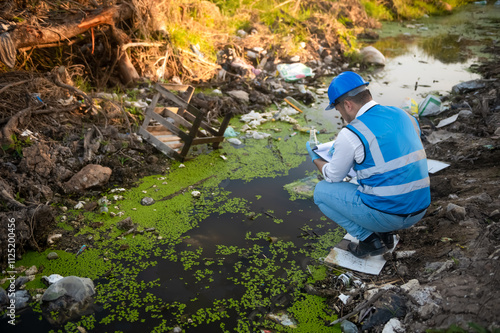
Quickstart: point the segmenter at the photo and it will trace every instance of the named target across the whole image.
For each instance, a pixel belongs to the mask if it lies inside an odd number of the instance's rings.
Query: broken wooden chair
[[[231,118],[231,113],[225,116],[219,128],[215,129],[203,120],[205,114],[195,107],[189,104],[194,92],[194,87],[187,85],[165,84],[157,83],[155,87],[157,91],[151,103],[147,108],[143,124],[139,129],[139,133],[143,138],[165,154],[180,161],[184,161],[192,145],[207,144],[212,144],[213,149],[218,149],[220,144],[224,139],[224,133],[228,125]],[[172,106],[157,107],[160,96],[164,97]],[[174,94],[169,90],[182,92],[186,92],[187,97],[182,98],[178,95]]]

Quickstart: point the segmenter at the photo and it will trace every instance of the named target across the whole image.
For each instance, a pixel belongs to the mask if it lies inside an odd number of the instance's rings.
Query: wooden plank
[[[207,137],[203,138],[194,138],[192,141],[192,145],[202,144],[211,143],[215,143],[222,142],[224,139],[224,137]]]
[[[146,140],[163,153],[169,157],[182,161],[184,160],[184,157],[182,156],[177,152],[173,149],[168,146],[157,139],[151,134],[142,128],[139,128],[139,134],[141,134]]]
[[[201,111],[186,102],[179,97],[169,91],[165,88],[159,84],[157,83],[155,87],[157,91],[158,91],[165,97],[169,99],[178,105],[186,109],[191,113],[197,117],[201,115]]]
[[[160,115],[156,114],[153,114],[152,117],[174,134],[180,137],[184,141],[188,140],[189,136],[178,128],[173,124],[169,122],[164,118]]]
[[[222,122],[218,132],[216,135],[217,137],[221,137],[223,138],[225,132],[229,124],[232,115],[231,113],[227,113]],[[221,141],[217,142],[213,145],[214,150],[219,148],[219,142],[223,142]]]
[[[170,142],[175,141],[179,142],[181,139],[180,137],[173,135],[155,135],[156,138],[161,141],[165,143],[166,142]]]
[[[151,115],[153,114],[160,95],[160,93],[156,93],[158,94],[155,94],[151,103],[147,108],[145,114],[144,120],[142,125],[141,127],[145,129],[147,128],[151,119]]]

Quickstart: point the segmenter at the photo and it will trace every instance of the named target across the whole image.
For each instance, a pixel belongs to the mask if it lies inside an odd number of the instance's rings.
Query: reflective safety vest
[[[402,215],[411,214],[427,208],[430,204],[430,181],[428,171],[426,155],[420,137],[420,129],[416,119],[402,110],[395,107],[376,105],[352,121],[346,127],[359,137],[364,147],[365,157],[361,164],[355,163],[354,169],[357,173],[358,192],[364,204],[370,207],[386,213]]]

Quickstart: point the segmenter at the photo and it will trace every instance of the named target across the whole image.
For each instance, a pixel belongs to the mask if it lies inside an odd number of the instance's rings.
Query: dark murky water
[[[377,101],[383,104],[399,106],[405,97],[412,97],[418,102],[430,93],[446,93],[457,83],[479,78],[467,70],[477,60],[479,47],[473,36],[481,36],[481,45],[486,45],[499,36],[498,21],[500,6],[476,6],[472,5],[451,16],[421,20],[406,28],[393,23],[384,29],[381,40],[373,45],[384,53],[387,59],[387,66],[369,77],[372,94]],[[285,221],[279,224],[273,222],[272,217],[264,215],[255,220],[251,220],[241,214],[213,214],[186,234],[188,240],[176,246],[178,251],[189,249],[201,247],[205,258],[216,258],[216,245],[246,247],[245,235],[248,231],[254,234],[265,231],[280,239],[293,241],[298,248],[307,242],[300,237],[300,228],[307,224],[316,225],[322,215],[311,200],[300,200],[290,201],[290,196],[283,186],[304,177],[316,168],[307,161],[291,171],[287,176],[257,179],[249,182],[226,180],[220,184],[236,197],[240,197],[252,202],[250,210],[261,214],[272,209],[272,215]],[[166,302],[187,303],[186,313],[195,313],[197,308],[210,307],[215,299],[236,298],[243,293],[242,287],[232,284],[226,277],[232,273],[231,267],[223,266],[214,276],[209,289],[200,288],[200,283],[195,283],[191,272],[184,271],[181,263],[155,258],[158,264],[143,271],[137,278],[146,282],[161,278],[161,286],[148,290]],[[17,332],[29,331],[36,332],[45,332],[51,329],[47,322],[38,320],[39,315],[27,310],[21,316],[21,320],[16,327],[2,325],[2,332],[10,330]],[[125,332],[148,331],[159,323],[142,323],[114,322],[108,325],[98,325],[93,332],[119,331]],[[310,110],[312,118],[328,116],[327,121],[339,121],[330,114],[322,112],[328,101],[324,101]],[[210,332],[220,331],[219,322],[211,325],[189,329],[189,332]],[[238,314],[229,312],[231,319],[226,320],[226,330],[235,325]],[[104,316],[104,312],[96,312],[97,323]],[[263,253],[266,254],[266,244],[262,243]],[[307,258],[295,258],[299,263]],[[319,235],[327,230],[316,230]]]

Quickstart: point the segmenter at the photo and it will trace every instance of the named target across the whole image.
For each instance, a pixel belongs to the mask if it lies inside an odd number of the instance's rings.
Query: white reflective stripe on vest
[[[361,192],[369,195],[382,196],[390,196],[399,195],[407,193],[424,188],[425,188],[430,186],[430,180],[428,176],[426,178],[412,182],[404,184],[391,186],[383,186],[373,187],[365,185],[358,188]]]
[[[410,118],[412,122],[414,127],[417,134],[418,135],[420,136],[420,132],[418,124],[416,118],[415,118],[409,114],[405,112],[409,118]]]
[[[362,133],[368,143],[370,152],[374,161],[376,165],[381,165],[385,163],[385,161],[379,146],[377,139],[368,127],[362,122],[356,119],[350,123],[351,125]]]
[[[365,179],[375,175],[380,174],[398,169],[407,165],[421,160],[426,159],[426,152],[422,149],[409,154],[390,161],[381,165],[377,165],[370,168],[359,170],[357,172],[358,179]]]

